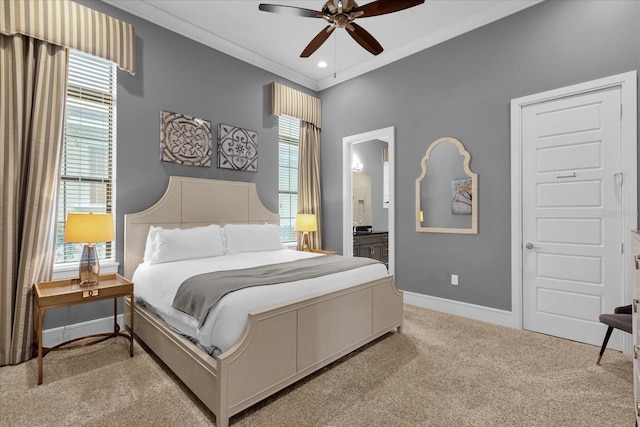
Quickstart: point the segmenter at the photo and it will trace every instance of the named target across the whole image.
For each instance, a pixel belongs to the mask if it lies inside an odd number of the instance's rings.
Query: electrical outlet
[[[458,285],[458,275],[453,275],[452,273],[451,278],[451,285]]]

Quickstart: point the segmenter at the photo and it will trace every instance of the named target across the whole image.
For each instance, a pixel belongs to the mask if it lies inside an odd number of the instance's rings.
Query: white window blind
[[[82,245],[63,242],[65,222],[69,212],[113,213],[115,159],[116,75],[115,65],[108,61],[72,50],[70,54],[63,151],[59,192],[55,262],[57,264],[78,261],[82,250]],[[113,242],[95,244],[101,260],[114,258]]]
[[[300,120],[283,116],[279,116],[279,208],[281,235],[282,242],[292,242],[296,241],[295,223],[295,218],[297,211],[299,136]]]

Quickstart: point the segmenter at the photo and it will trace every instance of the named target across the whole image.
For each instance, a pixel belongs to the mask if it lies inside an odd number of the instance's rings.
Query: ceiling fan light
[[[320,61],[317,63],[317,67],[322,68],[326,68],[328,65],[326,61]]]

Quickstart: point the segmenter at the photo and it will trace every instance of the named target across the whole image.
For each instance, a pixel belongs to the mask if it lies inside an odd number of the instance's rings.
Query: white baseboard
[[[407,304],[464,317],[496,324],[509,327],[516,329],[522,329],[517,320],[513,316],[512,312],[451,300],[405,291],[403,291],[404,297],[404,302]],[[622,349],[623,353],[628,355],[632,354],[632,339],[631,335],[622,333]],[[610,347],[619,350],[618,348]]]
[[[509,327],[519,329],[518,324],[513,317],[513,313],[509,311],[492,308],[431,296],[405,291],[403,291],[405,303],[446,313]]]
[[[404,301],[407,304],[455,315],[509,327],[519,329],[518,323],[513,317],[512,312],[431,296],[405,291],[403,291]],[[108,317],[45,330],[43,332],[43,346],[50,347],[66,341],[84,336],[111,331],[113,327],[113,317]],[[624,334],[623,339],[623,349],[625,354],[631,354],[631,339]],[[120,327],[124,328],[124,315],[120,314],[116,317]]]
[[[77,338],[93,334],[109,332],[113,331],[113,316],[74,324],[66,326],[48,329],[43,331],[43,346],[48,347],[52,347],[63,342]],[[121,314],[116,317],[121,329],[124,329],[124,315]]]
[[[405,303],[442,312],[514,328],[519,328],[513,318],[512,312],[426,295],[411,292],[403,291]],[[65,341],[88,335],[111,331],[113,327],[113,316],[45,330],[43,332],[43,346],[51,347]],[[124,317],[121,313],[118,317],[119,326],[124,327]]]

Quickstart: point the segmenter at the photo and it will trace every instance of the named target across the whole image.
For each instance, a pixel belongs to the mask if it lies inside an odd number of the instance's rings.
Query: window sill
[[[78,277],[78,263],[66,263],[64,264],[56,264],[53,269],[52,280],[68,279]],[[106,260],[100,263],[100,274],[113,274],[118,272],[119,263],[114,260]]]

